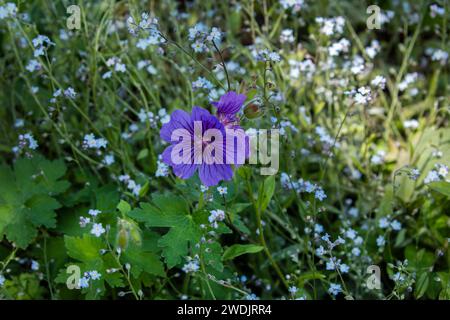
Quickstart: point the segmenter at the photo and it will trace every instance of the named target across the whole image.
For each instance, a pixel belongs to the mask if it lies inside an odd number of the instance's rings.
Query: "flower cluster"
[[[0,6],[0,20],[2,20],[11,17],[15,17],[17,13],[17,7],[15,3],[9,2],[2,6]]]
[[[208,220],[210,223],[212,228],[217,229],[218,227],[218,222],[223,221],[225,218],[225,212],[222,210],[212,210],[210,213],[210,217],[209,215]]]
[[[91,228],[90,233],[95,236],[99,237],[106,232],[106,230],[101,223],[96,223],[95,220],[97,216],[101,213],[101,211],[96,209],[90,209],[87,214],[91,217],[87,217],[81,216],[79,220],[79,224],[81,228],[85,228],[86,226],[91,225]]]
[[[35,49],[34,52],[34,57],[36,57],[43,56],[48,48],[55,45],[47,36],[41,35],[39,35],[31,41]]]
[[[82,288],[87,288],[89,287],[89,283],[92,279],[94,281],[100,279],[102,275],[96,270],[91,270],[93,271],[88,271],[83,274],[83,277],[80,278],[78,283],[78,287],[84,289]]]
[[[447,178],[449,171],[449,167],[443,164],[435,164],[434,169],[429,171],[427,175],[424,180],[424,183],[427,184],[434,182],[443,181]]]
[[[120,175],[118,178],[119,181],[125,183],[128,190],[135,196],[138,197],[142,187],[140,184],[139,184],[134,181],[136,180],[131,179],[129,175]]]
[[[200,268],[200,266],[199,257],[197,256],[193,257],[195,258],[187,257],[187,262],[182,268],[182,270],[186,273],[193,273],[197,272]]]
[[[96,138],[94,134],[90,133],[92,134],[87,134],[84,136],[83,143],[83,147],[86,149],[105,149],[108,143],[106,139],[102,138]]]
[[[214,27],[210,30],[203,24],[198,23],[189,29],[189,34],[188,39],[192,42],[191,47],[196,53],[209,52],[208,42],[216,46],[219,46],[222,40],[223,34],[219,28]]]
[[[106,72],[102,75],[102,78],[105,79],[111,78],[112,74],[113,71],[123,73],[125,73],[127,69],[126,70],[126,66],[119,57],[110,57],[106,62],[106,66],[111,68],[111,70]]]
[[[19,135],[19,145],[13,148],[13,152],[17,154],[18,153],[23,150],[36,150],[39,146],[33,135],[30,133],[25,133],[27,134],[23,134]]]
[[[328,18],[319,17],[315,18],[316,23],[320,26],[320,32],[325,35],[330,36],[336,34],[342,34],[344,30],[345,20],[343,17],[339,16],[338,17]]]
[[[322,188],[318,185],[306,180],[300,178],[297,181],[293,180],[291,176],[282,171],[280,180],[283,187],[287,189],[296,191],[297,193],[301,193],[314,194],[314,198],[320,201],[322,201],[327,198],[327,196]]]

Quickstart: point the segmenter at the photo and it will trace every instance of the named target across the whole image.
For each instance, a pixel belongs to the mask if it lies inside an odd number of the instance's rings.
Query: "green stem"
[[[257,222],[257,228],[259,232],[259,236],[260,244],[264,247],[264,251],[272,266],[278,275],[287,290],[289,286],[281,270],[276,262],[273,258],[268,247],[264,237],[262,225],[261,220],[261,211],[259,207],[254,198],[252,189],[250,181],[248,175],[246,178],[247,190],[254,208]]]

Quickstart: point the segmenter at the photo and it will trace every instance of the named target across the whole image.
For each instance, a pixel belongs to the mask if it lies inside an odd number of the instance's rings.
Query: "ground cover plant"
[[[307,0],[165,1],[0,1],[0,299],[298,299],[450,299],[449,247],[450,237],[450,150],[448,61],[449,1],[313,1]],[[245,163],[176,163],[173,151],[180,141],[172,138],[177,129],[183,129],[196,146],[195,122],[203,124],[201,134],[212,128],[224,133],[229,129],[242,131],[243,150],[224,147],[226,158],[244,157]],[[258,151],[271,151],[252,164],[251,137],[259,137]],[[212,145],[213,139],[199,143],[201,151]],[[260,133],[269,132],[266,150]]]

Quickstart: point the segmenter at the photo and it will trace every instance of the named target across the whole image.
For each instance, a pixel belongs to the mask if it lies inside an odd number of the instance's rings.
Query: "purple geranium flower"
[[[222,96],[218,102],[211,102],[217,109],[217,114],[219,121],[223,124],[225,128],[234,128],[238,127],[239,123],[239,119],[236,115],[240,110],[243,105],[244,101],[246,100],[246,96],[242,94],[238,94],[234,91],[230,91]]]
[[[217,184],[222,180],[231,180],[233,173],[230,164],[222,163],[212,163],[203,152],[206,146],[212,142],[202,137],[208,129],[217,129],[225,136],[224,128],[217,118],[204,109],[199,107],[194,107],[191,114],[181,110],[174,111],[170,117],[170,121],[162,126],[160,133],[161,138],[172,144],[163,151],[163,161],[172,167],[175,175],[183,179],[188,179],[198,170],[201,182],[206,186],[212,186]],[[176,154],[187,160],[181,163],[178,161],[174,161],[174,148],[177,146],[183,150],[187,150],[188,154]],[[202,152],[199,156],[203,158],[198,160],[198,155],[195,154],[195,147],[196,139],[201,141]],[[197,120],[201,125],[201,136],[196,134],[194,124]],[[186,135],[182,137],[178,136],[178,140],[172,141],[172,136],[178,130]]]
[[[163,162],[171,166],[176,176],[185,179],[190,178],[197,170],[202,184],[206,186],[213,186],[224,180],[231,180],[233,173],[231,166],[243,164],[248,156],[248,140],[243,129],[239,127],[239,120],[236,116],[246,99],[245,95],[239,95],[234,92],[229,92],[220,98],[220,102],[212,102],[218,108],[217,117],[213,115],[208,111],[199,107],[194,107],[191,114],[181,110],[177,110],[173,112],[168,123],[164,124],[160,131],[161,138],[170,144],[162,154]]]

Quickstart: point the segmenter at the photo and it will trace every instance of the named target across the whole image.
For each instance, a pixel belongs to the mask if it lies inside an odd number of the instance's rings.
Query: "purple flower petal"
[[[199,167],[199,177],[203,185],[208,186],[208,187],[217,185],[220,181],[225,180],[231,180],[233,173],[230,165],[224,164],[214,164],[208,165],[204,163]]]
[[[183,111],[177,110],[172,113],[170,122],[162,126],[160,133],[161,138],[172,144],[164,150],[162,157],[163,162],[171,166],[175,175],[183,179],[189,179],[198,169],[200,179],[205,186],[212,186],[217,185],[220,181],[232,179],[233,172],[230,164],[226,164],[226,157],[233,160],[231,162],[236,165],[237,154],[243,151],[247,157],[247,140],[244,146],[229,146],[227,151],[227,141],[220,142],[221,147],[223,142],[223,148],[211,145],[215,140],[220,139],[220,135],[214,134],[208,138],[204,134],[210,129],[215,129],[220,130],[223,139],[226,137],[225,126],[216,116],[210,114],[210,112],[200,107],[194,107],[190,115]],[[202,128],[201,145],[204,151],[198,154],[200,162],[194,162],[194,147],[199,145],[193,143],[195,140],[194,133],[194,121],[200,121]],[[246,97],[232,92],[228,94],[228,98],[221,98],[221,102],[226,103],[230,110],[239,110]],[[186,129],[188,133],[187,137],[182,135],[182,141],[171,141],[173,132],[178,129]],[[217,152],[223,152],[223,163],[210,163],[219,160]],[[183,150],[189,150],[187,157],[188,163],[181,158]],[[172,154],[174,150],[180,150],[179,158]],[[241,129],[244,136],[244,132],[238,125],[234,124],[230,127]]]
[[[170,121],[162,126],[160,132],[160,137],[167,142],[171,142],[171,135],[174,130],[183,128],[189,131],[189,132],[193,132],[193,124],[191,120],[191,116],[186,112],[182,110],[176,110],[171,114]]]
[[[218,108],[217,112],[220,114],[224,114],[233,115],[237,113],[238,113],[246,99],[246,96],[242,94],[238,94],[234,91],[230,91],[223,95],[218,102],[212,102],[213,105]]]

